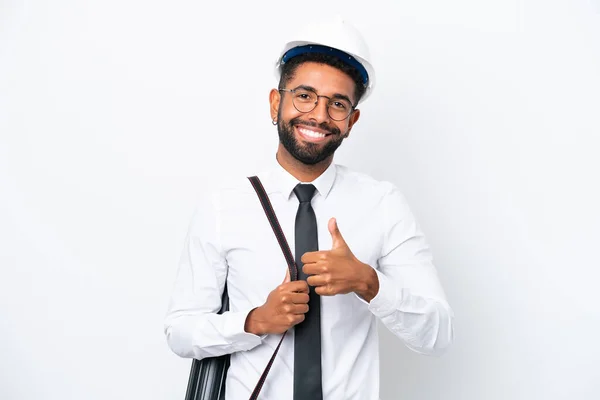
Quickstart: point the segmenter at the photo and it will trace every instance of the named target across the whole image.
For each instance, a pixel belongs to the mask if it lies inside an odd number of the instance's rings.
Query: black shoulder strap
[[[291,280],[297,280],[297,265],[281,228],[278,220],[274,212],[271,204],[262,184],[257,176],[251,176],[253,177],[248,177],[260,200],[263,208],[284,255],[287,262]],[[275,358],[286,335],[287,331],[283,333],[283,334],[279,343],[258,382],[249,400],[256,400],[260,392]]]
[[[263,208],[283,252],[290,271],[290,276],[292,281],[297,280],[297,267],[293,256],[281,227],[267,195],[261,182],[257,176],[253,176],[248,178],[252,184],[261,202]]]

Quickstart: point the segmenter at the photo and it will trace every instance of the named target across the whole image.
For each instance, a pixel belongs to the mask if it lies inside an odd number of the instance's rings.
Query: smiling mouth
[[[312,129],[308,127],[304,126],[297,126],[296,124],[295,128],[301,137],[307,141],[312,142],[319,142],[324,141],[327,137],[331,135],[332,133],[319,130]]]

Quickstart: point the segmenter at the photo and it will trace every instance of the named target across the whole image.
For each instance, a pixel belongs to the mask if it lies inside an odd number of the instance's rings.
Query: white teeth
[[[298,128],[300,132],[306,135],[307,136],[315,138],[324,138],[326,135],[322,133],[314,132],[314,131],[303,128]]]

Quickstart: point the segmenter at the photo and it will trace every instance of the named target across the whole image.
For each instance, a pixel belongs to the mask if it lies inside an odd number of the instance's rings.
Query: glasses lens
[[[342,120],[346,118],[350,114],[352,106],[347,100],[343,99],[334,99],[329,100],[328,107],[328,111],[331,118],[335,120]]]
[[[317,96],[314,92],[302,89],[297,89],[293,94],[293,101],[296,108],[301,112],[309,112],[316,107],[317,100]]]

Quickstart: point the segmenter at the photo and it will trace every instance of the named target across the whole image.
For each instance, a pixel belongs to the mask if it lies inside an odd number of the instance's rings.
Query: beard
[[[296,159],[302,163],[308,165],[314,165],[324,160],[333,155],[342,142],[345,136],[341,135],[341,131],[335,126],[329,125],[325,123],[318,124],[314,122],[305,121],[298,117],[292,119],[288,122],[283,121],[279,115],[277,126],[280,141],[285,149]],[[316,143],[302,143],[295,137],[294,128],[298,123],[310,127],[316,127],[324,130],[331,134],[331,138],[323,145]]]

